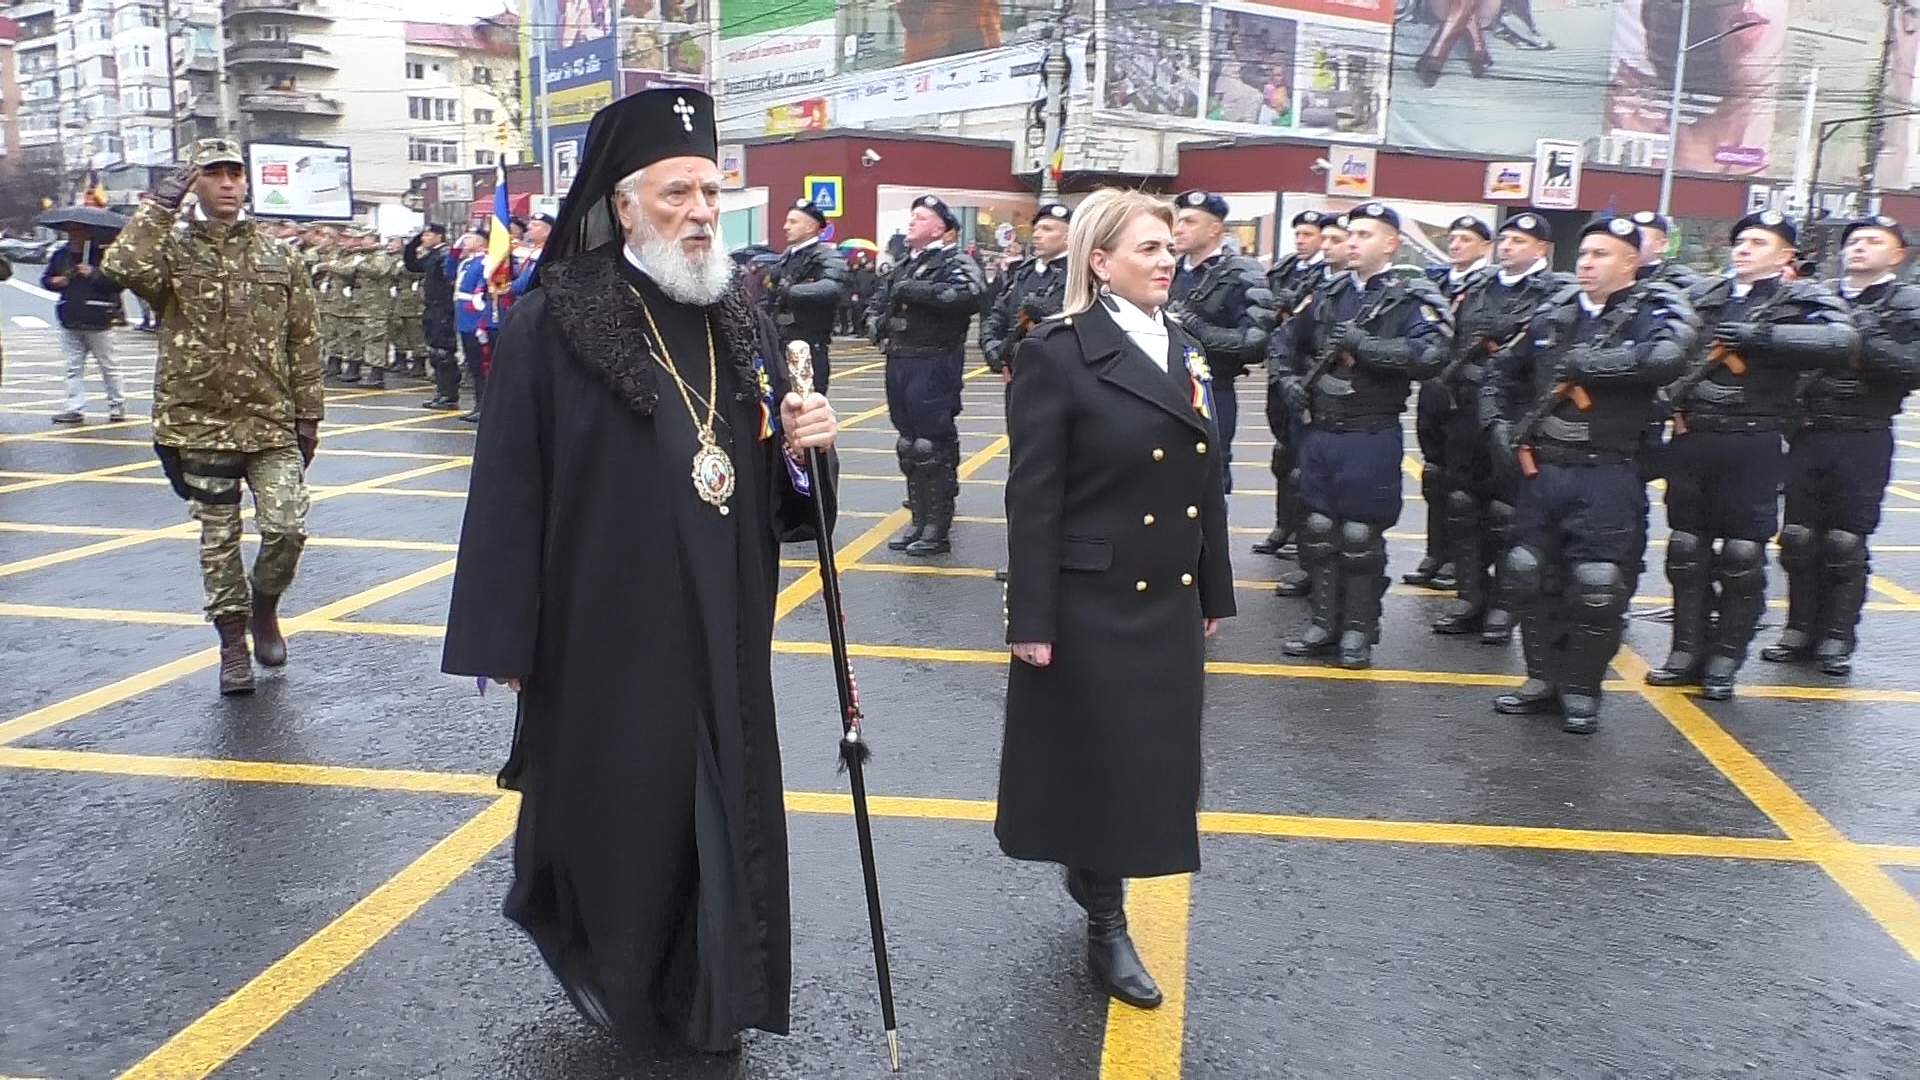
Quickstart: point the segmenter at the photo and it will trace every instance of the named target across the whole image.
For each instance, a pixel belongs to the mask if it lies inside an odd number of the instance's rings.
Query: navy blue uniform
[[[1274,445],[1269,465],[1275,480],[1276,503],[1274,528],[1265,540],[1254,545],[1255,553],[1279,555],[1283,547],[1296,538],[1300,525],[1300,511],[1297,445],[1304,428],[1296,411],[1288,407],[1283,389],[1286,377],[1295,373],[1292,341],[1283,324],[1310,306],[1317,292],[1327,285],[1330,271],[1321,259],[1304,260],[1290,255],[1268,273],[1269,288],[1274,297],[1277,326],[1269,340],[1266,361],[1266,414]]]
[[[1283,391],[1307,421],[1299,447],[1300,493],[1305,512],[1299,558],[1308,575],[1313,624],[1302,637],[1284,644],[1289,655],[1314,655],[1338,649],[1343,666],[1365,667],[1377,633],[1386,562],[1385,529],[1397,521],[1402,507],[1401,485],[1402,437],[1400,424],[1414,380],[1433,376],[1445,365],[1453,337],[1446,299],[1427,281],[1386,271],[1361,286],[1351,275],[1334,281],[1287,327],[1300,373],[1287,377]]]
[[[1675,596],[1673,642],[1669,657],[1648,679],[1656,685],[1702,684],[1709,698],[1731,697],[1734,675],[1745,659],[1765,606],[1765,545],[1779,530],[1779,492],[1786,475],[1782,438],[1798,424],[1800,406],[1795,387],[1809,371],[1850,365],[1859,340],[1843,303],[1817,284],[1771,278],[1742,290],[1723,277],[1703,282],[1689,296],[1705,327],[1690,371],[1669,390],[1675,414],[1675,434],[1662,455],[1670,536],[1665,565]],[[1744,374],[1714,359],[1709,341],[1744,361]]]
[[[1192,266],[1183,257],[1177,266],[1170,293],[1168,315],[1201,344],[1214,377],[1215,415],[1220,431],[1226,491],[1232,491],[1231,456],[1238,415],[1236,379],[1264,360],[1275,318],[1273,299],[1260,265],[1247,257],[1220,253]]]
[[[1439,377],[1421,380],[1415,407],[1415,436],[1422,456],[1421,494],[1427,509],[1425,555],[1418,569],[1404,578],[1409,584],[1445,586],[1445,579],[1434,581],[1443,565],[1450,564],[1452,557],[1446,499],[1448,471],[1460,467],[1451,456],[1458,446],[1449,438],[1448,421],[1457,415],[1455,398]],[[1429,269],[1428,277],[1448,300],[1456,318],[1471,282],[1488,272],[1484,261],[1464,272],[1445,268]]]
[[[907,483],[913,522],[907,532],[888,546],[917,556],[948,551],[948,535],[958,490],[959,445],[956,418],[961,413],[967,331],[986,294],[984,276],[973,259],[954,247],[938,244],[902,260],[877,290],[868,311],[876,342],[885,349],[887,408],[897,432],[896,454]]]
[[[1804,416],[1788,451],[1784,525],[1780,535],[1780,560],[1789,577],[1789,613],[1780,641],[1762,652],[1763,658],[1777,662],[1815,659],[1827,675],[1849,674],[1871,568],[1867,539],[1878,527],[1894,454],[1893,418],[1902,410],[1905,397],[1920,385],[1920,287],[1890,279],[1850,295],[1842,291],[1861,338],[1855,362],[1818,369],[1802,380]]]
[[[1529,684],[1496,704],[1507,712],[1565,710],[1569,731],[1592,731],[1605,671],[1620,644],[1622,621],[1636,584],[1645,543],[1646,495],[1638,464],[1646,429],[1657,415],[1659,389],[1682,373],[1694,336],[1684,296],[1662,285],[1643,280],[1615,294],[1598,310],[1575,287],[1565,287],[1532,319],[1523,337],[1498,355],[1483,394],[1489,451],[1494,468],[1516,491],[1513,543],[1503,562],[1500,580],[1506,605],[1519,613]],[[1534,474],[1526,476],[1522,456],[1533,462]],[[1587,397],[1584,408],[1573,386]]]
[[[812,356],[813,390],[826,395],[830,381],[830,348],[834,323],[849,286],[844,256],[835,248],[816,240],[788,248],[767,278],[763,302],[777,327],[783,348],[796,340],[808,343]]]

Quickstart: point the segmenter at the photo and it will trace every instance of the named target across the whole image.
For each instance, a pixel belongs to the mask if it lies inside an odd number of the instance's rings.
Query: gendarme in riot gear
[[[1227,465],[1227,491],[1232,491],[1231,451],[1237,427],[1238,405],[1235,379],[1264,361],[1275,315],[1264,269],[1251,258],[1226,253],[1223,247],[1227,205],[1223,196],[1193,189],[1176,197],[1175,247],[1179,252],[1167,313],[1201,344],[1214,377],[1216,416]]]
[[[843,253],[820,240],[826,221],[825,214],[812,202],[801,198],[792,205],[785,222],[786,250],[769,275],[763,301],[775,322],[783,346],[802,340],[811,347],[815,391],[826,394],[830,378],[830,350],[834,321],[847,288],[847,271]]]

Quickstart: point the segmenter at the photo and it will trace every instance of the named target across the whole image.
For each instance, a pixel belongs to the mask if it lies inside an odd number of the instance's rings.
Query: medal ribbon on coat
[[[1189,374],[1192,393],[1192,406],[1203,419],[1213,420],[1212,374],[1202,351],[1196,347],[1188,346],[1183,356]]]
[[[775,403],[773,388],[764,358],[756,352],[753,358],[752,365],[759,393],[759,441],[766,441],[778,434],[778,410]]]

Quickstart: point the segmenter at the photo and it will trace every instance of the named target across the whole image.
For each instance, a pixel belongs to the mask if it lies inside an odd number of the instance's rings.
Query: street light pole
[[[539,113],[537,143],[541,157],[542,190],[545,195],[554,196],[553,155],[550,136],[550,124],[547,36],[548,28],[534,27],[540,84],[537,88]]]
[[[1064,0],[1056,0],[1052,24],[1049,31],[1048,47],[1042,70],[1045,91],[1042,141],[1044,157],[1041,163],[1040,194],[1041,201],[1053,201],[1058,199],[1058,184],[1053,167],[1053,156],[1064,140],[1064,120],[1061,114],[1068,74],[1065,37]]]
[[[1682,0],[1680,25],[1676,48],[1673,85],[1670,101],[1666,156],[1662,173],[1657,212],[1663,217],[1670,217],[1671,197],[1677,155],[1682,99],[1687,59],[1690,48],[1688,41],[1693,0]]]

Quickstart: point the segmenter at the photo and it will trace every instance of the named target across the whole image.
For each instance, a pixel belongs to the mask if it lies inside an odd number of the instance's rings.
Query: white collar
[[[1357,269],[1349,272],[1356,286],[1364,291],[1375,280],[1390,276],[1392,272],[1392,266],[1390,265],[1371,277],[1363,279]]]
[[[1213,248],[1205,257],[1196,259],[1186,256],[1182,256],[1186,266],[1190,269],[1197,267],[1223,253],[1224,243]]]
[[[621,249],[625,259],[634,269],[651,278],[650,274],[640,256],[628,245],[623,243]]]
[[[1548,265],[1546,258],[1541,258],[1519,274],[1511,275],[1503,269],[1498,274],[1498,280],[1504,286],[1510,287],[1525,278],[1546,269]]]
[[[923,255],[939,251],[943,249],[946,245],[944,241],[934,241],[918,251],[909,253],[909,258],[917,258]]]
[[[1584,292],[1580,292],[1577,297],[1582,310],[1588,316],[1596,316],[1605,310],[1605,302],[1597,302],[1593,300]]]
[[[1102,296],[1102,301],[1110,301],[1107,306],[1117,326],[1163,371],[1167,371],[1168,331],[1158,310],[1150,313],[1120,296],[1107,292]]]
[[[1868,290],[1898,279],[1898,274],[1890,271],[1863,287],[1855,289],[1843,278],[1839,289],[1844,298],[1853,299]]]
[[[804,250],[820,242],[820,237],[816,235],[805,240],[791,244],[787,250],[788,254]]]
[[[1452,283],[1457,284],[1464,280],[1467,276],[1487,265],[1489,260],[1484,256],[1465,269],[1450,268],[1448,272],[1448,280]]]
[[[1751,283],[1742,283],[1737,278],[1732,282],[1731,291],[1732,298],[1741,299],[1749,295],[1755,286],[1763,282],[1778,280],[1782,275],[1774,274]]]
[[[1306,261],[1305,265],[1309,267],[1317,266],[1323,264],[1325,260],[1324,251],[1317,251]]]
[[[1048,272],[1053,264],[1062,260],[1064,256],[1056,256],[1051,259],[1043,258],[1035,254],[1034,262],[1037,269],[1041,272]]]

